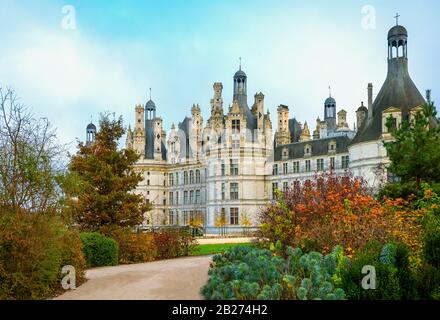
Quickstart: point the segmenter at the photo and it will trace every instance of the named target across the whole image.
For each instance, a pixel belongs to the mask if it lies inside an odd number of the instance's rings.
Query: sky
[[[387,32],[396,22],[394,16],[399,13],[399,22],[408,29],[409,65],[411,77],[424,96],[426,88],[432,89],[432,99],[440,102],[440,84],[436,79],[440,57],[440,44],[435,30],[440,30],[440,3],[436,0],[405,1],[383,0],[284,1],[248,0],[173,0],[115,1],[0,0],[0,86],[14,88],[22,103],[30,107],[38,117],[47,117],[56,129],[61,143],[70,143],[73,151],[77,139],[85,140],[85,129],[92,117],[95,124],[101,113],[107,111],[123,116],[125,125],[134,124],[134,108],[136,104],[145,104],[149,97],[149,87],[157,107],[157,114],[163,118],[166,131],[189,115],[193,104],[199,102],[205,122],[209,117],[213,82],[223,82],[224,112],[232,102],[232,79],[239,66],[239,57],[242,57],[242,67],[248,77],[248,99],[251,106],[255,92],[262,92],[266,95],[265,106],[270,112],[275,131],[277,106],[281,104],[290,106],[290,116],[301,122],[307,121],[313,131],[317,116],[323,118],[324,100],[329,96],[329,85],[339,110],[346,109],[351,127],[355,122],[355,112],[362,102],[367,102],[367,84],[372,81],[376,95],[385,80],[387,69]]]

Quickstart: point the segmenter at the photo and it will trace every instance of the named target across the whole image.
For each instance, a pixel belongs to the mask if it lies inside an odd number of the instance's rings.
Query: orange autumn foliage
[[[280,240],[284,245],[297,246],[303,246],[307,243],[312,245],[314,250],[319,250],[324,253],[328,253],[337,245],[341,245],[352,254],[364,246],[370,239],[385,243],[392,240],[402,242],[415,249],[420,249],[420,213],[407,210],[407,205],[403,199],[379,201],[373,198],[365,181],[360,178],[354,178],[348,173],[344,176],[336,176],[331,173],[323,173],[312,180],[298,185],[293,189],[279,195],[278,200],[268,207],[260,214],[261,228],[261,237],[274,242]]]

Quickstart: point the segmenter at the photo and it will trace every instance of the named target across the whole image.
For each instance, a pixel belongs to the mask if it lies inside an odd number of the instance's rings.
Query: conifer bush
[[[272,250],[249,247],[234,247],[225,253],[214,256],[212,265],[209,271],[210,278],[208,282],[202,289],[202,294],[206,299],[215,300],[227,300],[231,299],[248,300],[278,300],[282,299],[299,300],[319,299],[328,300],[340,300],[345,299],[344,290],[340,287],[341,281],[340,277],[342,270],[348,266],[348,258],[344,256],[341,247],[337,247],[329,254],[325,256],[316,252],[304,254],[301,249],[289,247],[284,251],[279,241],[276,246],[272,246]]]

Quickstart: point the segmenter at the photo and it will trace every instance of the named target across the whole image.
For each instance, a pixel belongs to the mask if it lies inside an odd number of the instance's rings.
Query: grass
[[[191,256],[198,256],[216,254],[221,253],[232,247],[239,246],[249,246],[252,244],[250,243],[230,243],[228,244],[208,244],[200,245],[196,246],[195,250],[191,253]]]

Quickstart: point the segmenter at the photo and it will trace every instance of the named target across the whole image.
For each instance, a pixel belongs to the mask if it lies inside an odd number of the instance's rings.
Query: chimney
[[[431,101],[431,90],[429,89],[427,90],[426,91],[426,100],[430,105]]]
[[[368,118],[372,118],[373,116],[373,109],[372,111],[373,103],[373,85],[374,84],[370,83],[368,85]]]

